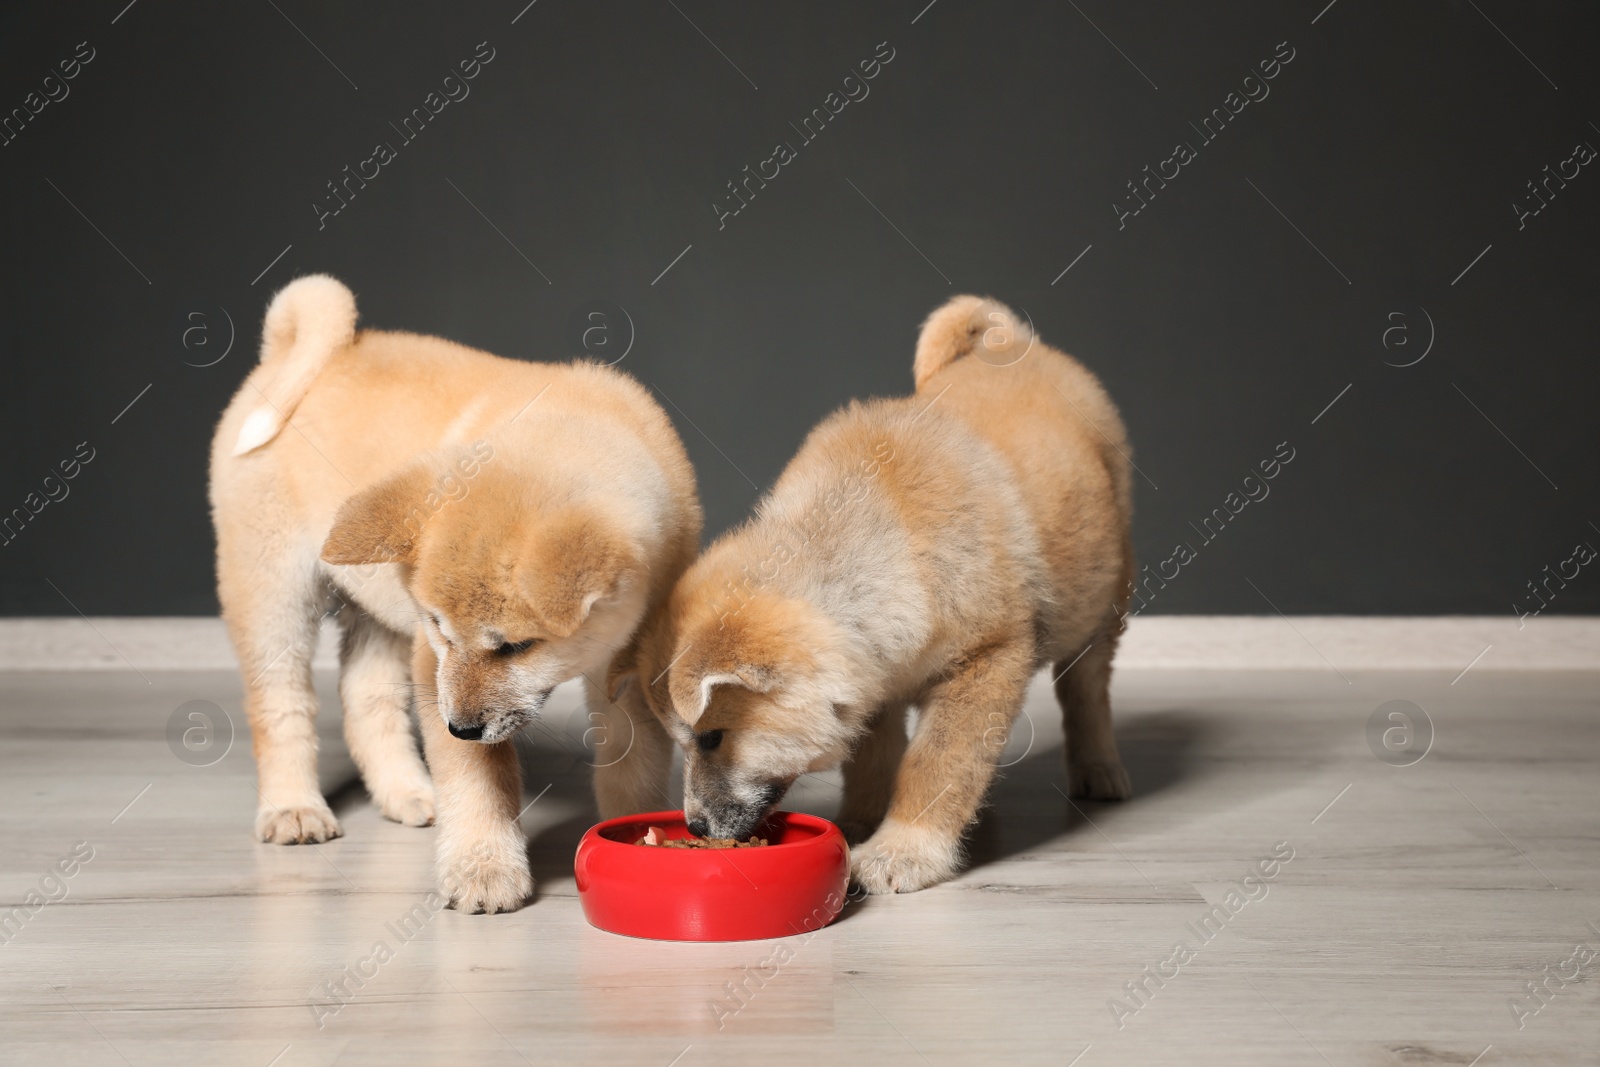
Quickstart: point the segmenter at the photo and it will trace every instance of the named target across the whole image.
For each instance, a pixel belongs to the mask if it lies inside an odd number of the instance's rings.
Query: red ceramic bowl
[[[669,811],[615,818],[592,827],[581,840],[574,863],[578,891],[587,921],[599,929],[639,938],[682,941],[735,941],[786,937],[817,930],[836,919],[844,903],[848,879],[848,847],[839,829],[827,820],[800,813],[774,812],[754,833],[770,842],[764,847],[725,849],[680,849],[636,845],[649,826],[661,827],[671,839],[691,838],[682,811]]]

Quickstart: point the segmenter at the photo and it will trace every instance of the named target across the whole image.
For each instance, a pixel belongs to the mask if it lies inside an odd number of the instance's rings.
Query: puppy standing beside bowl
[[[913,891],[949,878],[961,866],[961,835],[975,817],[1034,673],[1051,664],[1064,714],[1069,791],[1074,797],[1126,798],[1131,792],[1112,731],[1107,688],[1132,575],[1130,459],[1121,417],[1095,377],[1075,360],[1040,343],[1008,308],[965,295],[936,310],[923,326],[914,359],[915,396],[852,404],[817,426],[748,522],[715,542],[681,579],[665,608],[646,623],[632,657],[618,657],[608,683],[617,694],[641,687],[664,726],[686,751],[685,809],[695,833],[743,838],[801,774],[843,765],[842,825],[859,846],[851,857],[853,878],[870,892]],[[906,716],[910,705],[921,711],[908,746]]]
[[[534,718],[555,685],[581,675],[596,679],[693,557],[702,523],[692,468],[670,421],[645,390],[626,374],[594,364],[542,364],[503,359],[437,338],[357,329],[351,291],[329,276],[301,277],[275,295],[265,318],[261,360],[221,418],[212,446],[210,495],[216,531],[219,598],[242,671],[259,778],[258,838],[281,844],[322,842],[341,831],[319,788],[311,660],[329,599],[343,601],[340,689],[348,748],[374,801],[387,817],[414,826],[433,822],[437,795],[439,876],[453,906],[488,913],[516,908],[531,892],[513,735]],[[636,697],[612,706],[591,682],[588,703],[603,725],[595,782],[602,817],[658,808],[670,765],[672,744]],[[429,770],[418,758],[407,711],[415,688]]]

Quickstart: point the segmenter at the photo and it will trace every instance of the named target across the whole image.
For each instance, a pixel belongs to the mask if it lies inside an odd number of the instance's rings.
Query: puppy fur
[[[1075,360],[1041,343],[1009,309],[993,301],[962,295],[933,313],[922,329],[914,358],[915,396],[851,404],[816,427],[750,520],[714,543],[680,580],[665,609],[645,624],[633,657],[614,660],[611,682],[619,691],[640,686],[668,733],[686,750],[686,812],[695,831],[735,838],[749,834],[800,774],[843,765],[845,792],[839,819],[854,842],[852,876],[871,892],[913,891],[951,877],[962,865],[961,834],[976,817],[1002,747],[1036,671],[1049,664],[1064,714],[1069,792],[1079,797],[1124,798],[1131,792],[1112,734],[1107,685],[1131,577],[1129,448],[1119,414],[1095,377]],[[907,709],[919,708],[914,736],[907,740]]]
[[[312,658],[320,620],[332,602],[343,631],[340,686],[346,741],[374,801],[388,818],[418,827],[439,819],[438,877],[454,906],[490,913],[517,907],[533,890],[520,823],[520,780],[511,738],[537,714],[553,686],[581,675],[597,680],[694,556],[702,523],[692,469],[671,423],[645,390],[622,372],[591,364],[542,364],[503,359],[437,338],[357,329],[351,291],[329,276],[299,278],[276,295],[266,313],[261,360],[228,406],[212,442],[210,495],[216,531],[219,598],[241,666],[259,776],[258,838],[281,844],[321,842],[341,833],[318,785]],[[659,808],[670,766],[671,744],[636,694],[614,705],[591,683],[589,707],[601,727],[595,786],[602,815]],[[407,713],[414,692],[431,779],[417,753]]]

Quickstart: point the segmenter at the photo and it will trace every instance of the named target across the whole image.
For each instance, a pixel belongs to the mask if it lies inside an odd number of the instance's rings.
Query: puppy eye
[[[538,643],[534,638],[518,642],[509,642],[499,645],[494,651],[495,656],[506,657],[517,655],[526,651]]]
[[[701,752],[711,752],[719,746],[723,738],[723,731],[719,729],[704,732],[696,736],[696,743]]]

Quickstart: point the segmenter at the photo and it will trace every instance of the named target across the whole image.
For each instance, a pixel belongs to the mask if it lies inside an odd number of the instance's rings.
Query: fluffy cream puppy
[[[491,912],[515,908],[532,893],[512,736],[535,717],[555,685],[583,675],[597,680],[694,555],[701,523],[692,468],[669,419],[643,388],[623,373],[593,364],[542,364],[503,359],[437,338],[357,329],[351,291],[329,276],[301,277],[275,295],[265,319],[261,359],[221,418],[212,447],[210,496],[216,529],[219,598],[241,667],[259,777],[258,837],[276,843],[322,842],[341,833],[318,785],[312,658],[320,619],[333,603],[343,630],[340,689],[348,747],[376,804],[387,817],[414,826],[438,820],[440,884],[457,908]],[[670,768],[671,743],[636,696],[613,705],[591,684],[590,708],[601,727],[595,786],[602,813],[612,815],[656,808]],[[432,783],[417,753],[407,713],[414,689]]]
[[[1009,308],[965,295],[934,312],[922,329],[914,360],[915,396],[853,404],[818,425],[748,522],[714,543],[679,581],[665,609],[645,624],[633,657],[618,657],[609,683],[621,694],[637,686],[686,755],[686,813],[696,833],[735,838],[749,834],[800,774],[843,765],[845,793],[839,818],[854,841],[852,876],[870,892],[913,891],[948,878],[960,868],[962,831],[975,819],[1002,747],[1035,672],[1050,665],[1064,714],[1071,795],[1121,799],[1131,793],[1112,732],[1107,688],[1131,576],[1129,451],[1119,414],[1095,377],[1075,360],[1039,342]],[[919,708],[914,738],[907,740],[907,709]]]

